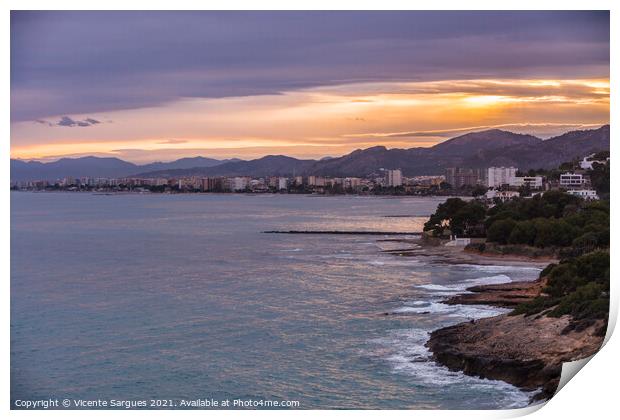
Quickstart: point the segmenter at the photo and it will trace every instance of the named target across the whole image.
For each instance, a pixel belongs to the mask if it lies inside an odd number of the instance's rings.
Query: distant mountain
[[[494,129],[462,135],[428,148],[390,149],[380,146],[357,150],[341,157],[316,160],[305,160],[279,155],[271,155],[248,161],[234,159],[223,161],[201,157],[187,158],[165,163],[158,162],[146,165],[137,165],[114,158],[100,158],[90,157],[74,159],[62,159],[56,162],[46,163],[11,160],[11,181],[44,179],[53,180],[68,176],[121,177],[127,176],[150,177],[213,176],[281,176],[304,175],[345,176],[363,176],[375,173],[382,169],[402,169],[405,176],[443,174],[446,167],[459,166],[482,168],[492,166],[515,166],[522,170],[557,167],[561,163],[598,151],[609,150],[610,146],[609,124],[596,129],[573,131],[545,140],[533,136]]]
[[[502,150],[508,147],[532,147],[544,141],[534,136],[513,133],[500,130],[489,130],[478,132],[470,133],[448,140],[429,148],[393,149],[388,149],[382,146],[378,146],[363,150],[357,150],[348,155],[323,162],[318,162],[310,171],[335,176],[359,176],[375,172],[382,168],[388,169],[401,168],[405,175],[443,174],[446,167],[464,165],[468,158],[479,156],[492,150]]]
[[[46,180],[52,180],[61,179],[68,176],[79,177],[97,177],[114,178],[130,176],[139,172],[175,169],[185,169],[197,166],[211,167],[225,163],[239,161],[238,159],[220,160],[202,157],[183,158],[172,162],[157,162],[144,165],[137,165],[117,158],[88,156],[79,158],[63,158],[53,162],[45,163],[34,161],[26,161],[11,159],[10,165],[11,175],[11,181]]]
[[[489,150],[501,149],[514,146],[532,146],[541,143],[542,139],[531,135],[519,134],[497,129],[492,129],[484,131],[468,133],[443,142],[438,144],[432,148],[434,154],[441,154],[455,156],[460,156],[480,153]]]
[[[562,163],[577,158],[581,158],[591,153],[610,149],[610,125],[605,125],[597,129],[572,131],[531,145],[514,145],[501,149],[494,149],[481,152],[464,160],[465,165],[476,167],[493,166],[515,166],[523,170],[543,168],[547,169],[557,167]]]
[[[240,161],[240,159],[232,159],[220,160],[198,156],[199,157],[183,158],[170,162],[156,162],[149,164],[139,166],[138,169],[141,172],[148,172],[161,170],[182,169],[187,169],[197,167],[211,167],[223,164],[223,163]]]
[[[138,176],[145,177],[170,177],[193,176],[255,176],[259,177],[270,176],[279,176],[300,175],[308,173],[308,169],[313,166],[316,162],[315,160],[303,160],[281,155],[269,155],[259,159],[244,161],[229,162],[213,167],[197,167],[186,169],[176,169],[148,172],[138,174]]]
[[[584,156],[595,151],[610,150],[609,124],[598,129],[574,131],[546,140],[529,135],[518,134],[500,130],[490,130],[466,134],[446,141],[429,148],[390,149],[380,146],[362,150],[358,150],[339,158],[318,162],[309,169],[309,173],[337,176],[358,176],[373,173],[382,168],[390,169],[401,168],[404,175],[411,176],[420,175],[443,174],[446,167],[461,166],[482,168],[492,166],[515,166],[523,170],[543,168],[548,169],[557,167],[561,163]]]
[[[123,176],[139,170],[137,165],[115,158],[102,158],[90,156],[79,158],[64,158],[57,161],[47,163],[43,163],[36,161],[29,161],[25,162],[20,160],[11,159],[11,181],[43,180],[54,180],[69,176],[79,177],[83,176],[98,177],[112,177]]]

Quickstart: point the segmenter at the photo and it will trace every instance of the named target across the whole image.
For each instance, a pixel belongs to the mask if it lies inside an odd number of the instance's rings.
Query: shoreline
[[[552,257],[543,257],[531,258],[526,256],[513,254],[496,255],[494,254],[483,254],[466,250],[461,247],[455,247],[439,245],[427,245],[421,238],[403,239],[395,239],[380,240],[383,242],[396,242],[410,245],[415,247],[402,249],[387,249],[379,252],[406,257],[411,256],[423,256],[432,258],[434,263],[451,264],[496,265],[505,265],[529,267],[534,267],[542,269],[551,263],[558,263],[559,259]]]
[[[425,345],[431,352],[435,361],[454,371],[460,371],[471,376],[507,382],[526,391],[539,391],[531,401],[548,400],[554,395],[560,379],[562,363],[589,357],[601,347],[604,336],[599,335],[604,322],[600,320],[576,328],[571,325],[569,316],[554,318],[539,313],[530,316],[504,314],[457,324],[432,331]],[[469,287],[466,292],[445,299],[441,303],[452,305],[484,305],[513,309],[521,303],[529,301],[540,294],[547,281],[543,279],[483,285]],[[494,264],[542,267],[557,260],[553,258],[530,258],[522,256],[511,256],[493,257],[470,252],[458,248],[451,251],[425,251],[429,254],[448,255],[448,263],[465,260],[469,263],[483,265]]]

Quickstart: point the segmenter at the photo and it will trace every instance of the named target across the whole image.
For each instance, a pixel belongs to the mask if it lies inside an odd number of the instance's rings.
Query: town
[[[445,175],[426,175],[409,177],[403,176],[401,169],[381,169],[377,172],[364,177],[333,177],[313,175],[255,177],[245,176],[221,177],[139,178],[135,177],[119,178],[67,177],[54,181],[42,180],[11,183],[11,190],[84,191],[100,192],[169,193],[197,193],[201,192],[232,193],[348,194],[371,195],[447,195],[473,196],[492,201],[505,201],[515,197],[527,197],[543,191],[560,189],[588,200],[600,199],[589,175],[597,165],[604,166],[609,162],[609,152],[600,152],[585,157],[581,160],[563,164],[559,170],[533,170],[523,173],[516,167],[498,167],[478,168],[456,167],[446,168]]]

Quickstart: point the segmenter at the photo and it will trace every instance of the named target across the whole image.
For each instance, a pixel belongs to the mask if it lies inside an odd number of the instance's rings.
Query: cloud
[[[28,121],[60,114],[94,113],[156,106],[182,98],[218,98],[274,94],[308,88],[355,82],[500,78],[578,78],[609,77],[609,11],[408,11],[283,12],[153,11],[19,11],[11,13],[11,117],[13,121]],[[98,45],[96,55],[83,45]]]
[[[87,127],[102,123],[95,119],[91,118],[87,118],[83,120],[75,120],[68,116],[63,116],[60,120],[55,123],[50,122],[45,120],[38,119],[34,121],[36,123],[46,125],[50,127],[58,126],[63,127]]]
[[[607,123],[605,122],[591,124],[569,123],[514,123],[491,125],[487,125],[464,127],[448,129],[440,129],[419,131],[397,132],[373,133],[349,134],[342,136],[348,138],[372,139],[393,138],[429,138],[444,139],[454,137],[473,132],[495,129],[499,129],[519,133],[536,135],[544,138],[555,136],[563,132],[576,130],[593,129],[598,128]]]
[[[168,139],[166,140],[165,140],[157,142],[157,144],[180,144],[189,142],[187,140],[177,139]]]

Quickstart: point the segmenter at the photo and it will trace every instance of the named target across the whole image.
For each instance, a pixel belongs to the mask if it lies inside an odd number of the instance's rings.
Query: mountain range
[[[79,158],[63,158],[53,162],[45,163],[37,161],[25,161],[11,158],[11,181],[54,180],[63,178],[67,176],[82,177],[118,178],[131,176],[141,172],[165,171],[171,169],[177,169],[181,170],[199,167],[206,168],[230,162],[236,162],[240,159],[220,160],[202,157],[183,158],[169,162],[155,162],[143,165],[139,165],[116,158],[87,156]]]
[[[138,165],[115,158],[84,157],[80,158],[65,158],[49,163],[11,159],[11,181],[38,180],[42,179],[53,180],[69,176],[80,177],[84,176],[117,178],[130,176],[143,177],[218,176],[281,176],[304,175],[343,176],[363,176],[377,172],[381,169],[402,169],[404,176],[443,174],[446,167],[459,166],[477,168],[493,166],[515,166],[523,170],[555,167],[564,162],[610,148],[610,128],[608,124],[597,129],[572,131],[546,140],[533,136],[495,129],[465,134],[427,148],[391,149],[381,146],[356,150],[344,156],[317,160],[295,158],[279,155],[271,155],[252,160],[219,160],[202,157],[185,158],[170,162],[157,162],[145,165]]]

